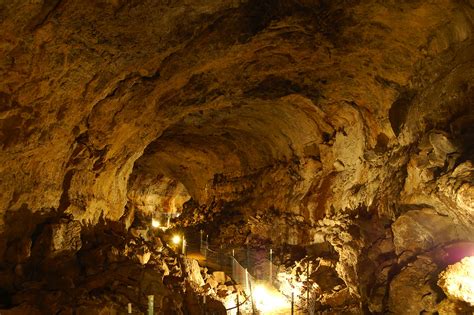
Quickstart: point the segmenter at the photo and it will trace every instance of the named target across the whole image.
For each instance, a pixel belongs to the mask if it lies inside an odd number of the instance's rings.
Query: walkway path
[[[207,267],[215,271],[223,271],[228,275],[232,277],[234,281],[242,285],[247,293],[252,293],[252,289],[248,292],[249,288],[253,287],[253,296],[256,307],[260,312],[259,314],[287,315],[291,313],[291,302],[280,292],[270,284],[268,277],[272,269],[262,278],[258,279],[250,275],[242,266],[236,258],[221,251],[214,251],[208,247],[208,243],[200,240],[191,239],[187,247],[186,257],[198,260],[199,265]],[[268,259],[266,265],[270,263]],[[249,310],[251,315],[251,307]],[[294,314],[297,314],[296,309]]]
[[[189,244],[187,247],[186,257],[189,258],[197,260],[200,266],[209,268],[217,271],[221,268],[219,264],[214,263],[206,259],[205,257],[200,251],[199,245],[195,246],[196,245]]]

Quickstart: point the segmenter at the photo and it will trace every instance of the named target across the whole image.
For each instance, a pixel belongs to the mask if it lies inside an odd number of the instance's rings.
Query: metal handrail
[[[241,284],[246,288],[243,292],[246,297],[244,301],[230,308],[226,309],[226,311],[232,310],[244,305],[250,301],[252,304],[252,313],[256,313],[254,302],[252,298],[252,284],[257,280],[263,280],[273,286],[276,277],[273,277],[274,273],[278,270],[278,266],[274,265],[271,259],[273,253],[271,248],[269,252],[269,259],[265,258],[265,256],[261,256],[262,251],[253,251],[250,256],[249,248],[245,249],[244,257],[246,255],[247,267],[253,266],[253,268],[258,267],[253,271],[257,272],[256,277],[252,276],[240,263],[237,258],[233,249],[232,251],[232,255],[230,255],[221,250],[214,250],[209,247],[209,242],[201,240],[200,250],[206,257],[206,259],[216,260],[216,257],[213,258],[208,256],[208,253],[219,255],[218,261],[214,261],[224,270],[230,266],[221,264],[227,258],[233,259],[232,268],[232,276],[231,278],[234,283],[237,283],[234,278],[238,275],[237,270],[241,271],[245,270],[246,278]],[[294,296],[291,297],[292,313],[293,315],[293,307],[296,309],[303,310],[300,305],[293,302]],[[250,294],[247,294],[246,290],[250,290]],[[250,259],[254,261],[254,263],[250,263]],[[254,264],[257,258],[258,264]],[[269,270],[265,270],[267,264]],[[262,277],[262,273],[268,275]],[[241,255],[242,258],[242,252],[239,251]],[[243,278],[240,273],[240,278]],[[287,299],[289,297],[285,295]],[[262,270],[262,265],[264,269]]]
[[[239,307],[245,304],[249,300],[250,296],[245,293],[245,291],[243,291],[243,292],[245,296],[245,300],[242,302],[230,308],[227,308],[226,311],[230,311],[231,310]],[[234,286],[238,283],[233,279],[232,279]]]

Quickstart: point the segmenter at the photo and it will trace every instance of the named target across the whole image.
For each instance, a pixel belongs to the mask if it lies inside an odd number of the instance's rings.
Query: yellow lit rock
[[[449,266],[440,274],[440,278],[438,284],[449,298],[464,301],[468,303],[472,306],[474,306],[474,256],[470,256],[462,259],[461,261]]]

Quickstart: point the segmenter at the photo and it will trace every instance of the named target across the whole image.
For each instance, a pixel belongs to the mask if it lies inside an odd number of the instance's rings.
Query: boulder
[[[51,224],[52,236],[51,248],[54,253],[71,253],[76,252],[80,249],[82,245],[81,236],[81,224],[77,221],[71,221],[67,222],[63,221],[56,224]]]
[[[118,249],[114,246],[113,245],[107,253],[107,258],[109,262],[118,262],[122,258]]]
[[[204,284],[206,285],[201,286],[201,288],[203,292],[207,292],[212,289],[210,284],[208,283]]]
[[[153,237],[153,242],[154,250],[160,252],[164,249],[162,248],[164,247],[162,242],[160,238],[159,237],[155,237],[154,239]]]
[[[163,276],[168,276],[170,274],[170,270],[169,270],[168,266],[164,260],[162,263],[162,266]]]
[[[321,265],[315,272],[310,275],[310,278],[317,283],[321,290],[325,291],[333,289],[335,287],[344,283],[342,279],[340,279],[335,269],[329,266]]]
[[[433,148],[436,154],[437,155],[444,158],[446,155],[457,151],[456,147],[451,141],[446,133],[439,131],[435,132],[430,133],[429,137],[429,141]]]
[[[224,299],[227,295],[227,291],[223,290],[218,290],[217,293],[216,293],[219,298]]]
[[[474,307],[474,256],[470,256],[464,258],[460,261],[452,265],[449,265],[439,276],[438,284],[450,299],[463,301]]]
[[[457,225],[448,217],[439,215],[433,209],[423,209],[419,210],[412,210],[402,215],[393,223],[392,228],[394,239],[395,252],[398,256],[404,252],[408,252],[412,255],[429,249],[439,244],[461,239],[465,239],[470,238],[468,234],[461,226]]]
[[[212,273],[215,280],[220,284],[225,284],[226,280],[226,276],[224,272],[222,271],[215,271]]]
[[[67,255],[78,252],[82,247],[81,232],[81,224],[77,221],[70,221],[62,218],[58,223],[54,223],[46,225],[37,240],[33,249],[34,252],[43,256],[55,257],[59,255]]]
[[[141,248],[140,247],[136,256],[139,262],[143,265],[147,264],[151,257],[151,253],[148,248],[149,247],[143,246]]]
[[[428,257],[418,257],[414,262],[409,264],[398,274],[394,277],[390,284],[389,299],[389,308],[392,313],[397,314],[419,314],[424,311],[435,311],[438,294],[436,290],[430,286],[430,282],[436,279],[438,266]]]
[[[218,287],[219,283],[213,278],[215,277],[210,277],[206,280],[207,284],[209,284],[212,289],[213,287],[213,289]]]
[[[449,299],[443,299],[438,305],[437,310],[439,314],[440,315],[450,315],[457,314],[461,315],[468,314],[473,314],[474,312],[474,311],[473,307],[471,307],[466,303],[455,300],[454,301]]]
[[[348,304],[354,303],[355,301],[350,294],[349,288],[345,288],[332,294],[325,294],[321,299],[321,303],[325,305],[327,305],[333,308],[337,308]]]
[[[184,258],[184,264],[185,270],[188,275],[188,277],[191,281],[199,286],[201,286],[205,284],[204,280],[202,277],[200,267],[197,260],[194,259]]]
[[[162,275],[155,270],[151,269],[145,269],[143,272],[139,281],[140,290],[144,296],[153,295],[155,300],[155,305],[160,305],[164,296],[168,295],[169,292],[165,286],[162,279]]]

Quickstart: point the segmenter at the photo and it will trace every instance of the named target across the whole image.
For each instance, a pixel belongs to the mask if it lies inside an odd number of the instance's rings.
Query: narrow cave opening
[[[149,225],[151,222],[153,227],[170,227],[171,220],[180,216],[183,212],[184,206],[191,198],[185,186],[177,180],[160,173],[155,170],[151,171],[141,168],[141,166],[136,166],[133,170],[128,182],[126,212],[133,213],[134,222],[131,223],[132,226],[144,228],[144,224]]]

